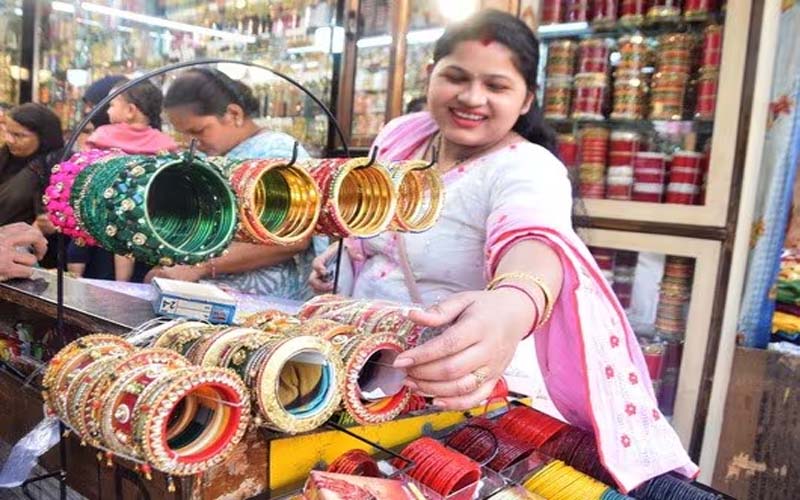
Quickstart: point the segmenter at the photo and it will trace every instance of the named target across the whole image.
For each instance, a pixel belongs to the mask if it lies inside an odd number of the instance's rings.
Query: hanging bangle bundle
[[[187,153],[152,156],[123,156],[82,171],[73,187],[72,196],[73,207],[79,210],[85,229],[106,248],[115,253],[131,255],[147,263],[165,265],[199,263],[222,254],[232,237],[237,223],[235,196],[216,165]],[[80,177],[87,170],[91,170],[84,178]]]
[[[429,166],[426,161],[418,160],[391,163],[390,168],[391,173],[398,195],[397,208],[392,222],[391,229],[404,232],[421,232],[426,231],[434,225],[440,216],[444,200],[444,186],[438,170]]]
[[[246,385],[251,388],[253,398],[259,409],[257,424],[282,432],[293,434],[315,429],[329,419],[338,408],[342,395],[340,390],[344,371],[337,351],[331,343],[321,338],[306,336],[283,336],[273,335],[256,349],[249,352],[241,370]]]
[[[405,447],[401,453],[404,458],[411,460],[414,464],[408,472],[409,476],[443,496],[456,492],[465,492],[459,494],[459,498],[472,498],[481,477],[481,472],[479,464],[459,453],[449,449],[439,442],[429,437],[423,437],[414,441]],[[395,457],[392,462],[397,469],[405,466],[405,461]],[[468,491],[463,489],[470,487]]]
[[[553,460],[524,481],[524,488],[548,499],[557,498],[591,500],[600,500],[608,488],[608,486],[578,471],[559,460]]]
[[[391,222],[395,212],[397,197],[391,175],[382,165],[367,158],[329,159],[309,163],[310,174],[318,184],[322,198],[322,206],[317,228],[318,232],[334,237],[355,237],[368,238],[373,237],[386,230]]]
[[[382,477],[377,463],[365,450],[355,449],[344,453],[335,459],[327,468],[328,472],[366,477]]]
[[[51,171],[50,181],[42,200],[50,220],[58,231],[73,239],[79,246],[96,244],[94,238],[83,230],[79,224],[70,201],[72,188],[78,174],[90,165],[120,155],[121,152],[114,150],[98,150],[95,149],[76,153],[68,160],[54,166]]]
[[[298,164],[291,165],[282,160],[250,160],[242,162],[233,168],[230,178],[230,183],[238,198],[240,225],[236,238],[248,242],[272,245],[290,245],[301,241],[310,236],[314,229],[320,213],[321,200],[316,183],[306,170]]]
[[[341,349],[345,377],[343,393],[343,405],[351,417],[358,423],[363,425],[381,423],[391,421],[401,413],[406,406],[411,394],[408,388],[403,385],[404,373],[399,377],[396,369],[392,365],[397,356],[405,350],[405,344],[392,335],[372,335],[363,333],[349,340]]]
[[[50,361],[43,375],[42,383],[44,390],[43,397],[48,410],[62,418],[66,418],[67,412],[67,403],[66,398],[70,382],[76,373],[104,355],[122,355],[133,351],[133,346],[116,336],[108,334],[97,334],[83,337],[69,344],[59,351]]]

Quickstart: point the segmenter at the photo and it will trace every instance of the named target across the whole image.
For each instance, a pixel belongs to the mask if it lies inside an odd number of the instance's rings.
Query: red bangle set
[[[375,460],[364,450],[354,449],[343,454],[333,461],[327,469],[328,472],[368,477],[381,477],[381,473]]]
[[[412,461],[414,465],[408,472],[409,476],[442,495],[447,495],[468,488],[458,498],[473,498],[474,493],[481,475],[480,467],[478,463],[461,454],[446,447],[435,439],[428,437],[422,437],[412,442],[404,448],[402,455]],[[407,464],[401,459],[393,459],[392,464],[397,468],[402,468]]]
[[[498,425],[512,435],[518,440],[527,445],[539,448],[551,439],[563,429],[568,427],[568,424],[542,413],[527,407],[517,407],[510,410],[498,420]]]
[[[496,422],[483,418],[476,418],[456,432],[448,441],[447,445],[475,460],[482,463],[486,462],[488,467],[494,471],[499,472],[525,458],[535,451],[535,447],[519,440]]]

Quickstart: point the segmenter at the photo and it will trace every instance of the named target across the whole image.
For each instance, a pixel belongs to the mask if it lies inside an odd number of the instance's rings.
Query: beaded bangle
[[[108,215],[105,204],[98,187],[106,185],[119,172],[125,169],[130,165],[135,165],[135,159],[145,157],[129,156],[114,156],[106,160],[93,163],[80,172],[75,179],[70,196],[70,202],[74,215],[79,226],[94,239],[96,244],[100,245],[115,253],[128,253],[113,238],[113,234],[107,234],[106,230]]]
[[[277,331],[296,326],[300,324],[300,320],[281,311],[275,310],[266,310],[247,316],[242,322],[242,326],[250,328],[254,328],[266,331]]]
[[[172,371],[143,390],[134,410],[133,436],[143,458],[157,468],[170,474],[183,476],[197,474],[223,462],[233,451],[244,435],[249,421],[250,405],[246,388],[239,377],[229,370],[205,367],[190,367]]]
[[[230,181],[239,201],[239,215],[241,223],[237,235],[237,239],[254,243],[277,245],[289,245],[304,240],[312,233],[319,217],[321,200],[316,183],[306,171],[298,165],[289,165],[283,160],[249,160],[241,163],[232,169]]]
[[[195,344],[201,340],[226,327],[212,326],[205,323],[193,321],[179,323],[179,324],[163,332],[156,340],[153,344],[153,347],[165,348],[170,349],[180,354],[185,355]]]
[[[245,383],[254,389],[254,397],[261,412],[257,418],[258,424],[283,432],[292,434],[313,430],[328,420],[338,407],[341,400],[341,387],[344,370],[338,353],[331,343],[323,339],[309,336],[297,336],[285,338],[273,337],[257,350],[249,359],[245,369]],[[320,381],[307,398],[308,402],[293,406],[287,406],[289,402],[280,400],[278,392],[284,370],[294,370],[296,364],[320,366]]]
[[[66,420],[66,394],[69,388],[69,384],[75,372],[89,365],[96,359],[104,355],[117,354],[123,354],[133,351],[134,347],[117,336],[106,334],[97,334],[83,337],[74,341],[63,348],[51,359],[43,375],[44,400],[48,410]]]
[[[195,156],[191,161],[188,153],[143,157],[124,157],[124,167],[113,161],[106,162],[90,180],[86,198],[92,197],[81,204],[81,214],[90,233],[102,244],[116,253],[129,254],[144,262],[155,265],[194,264],[221,255],[231,240],[236,226],[236,205],[235,196],[215,164]]]
[[[391,229],[406,232],[422,232],[431,228],[439,218],[444,202],[444,185],[437,169],[428,168],[428,163],[420,160],[410,160],[412,161],[395,162],[390,165],[391,175],[398,193],[397,208],[392,222]]]
[[[222,367],[222,362],[224,354],[241,340],[254,336],[263,335],[262,331],[250,328],[228,328],[220,331],[204,339],[193,353],[193,357],[190,359],[194,364],[202,366],[213,366]]]
[[[351,339],[341,350],[345,373],[345,380],[343,392],[343,404],[349,415],[361,425],[381,423],[391,421],[401,413],[409,401],[411,394],[406,386],[399,387],[396,392],[374,401],[365,400],[364,389],[370,382],[379,377],[383,370],[392,368],[383,368],[384,363],[390,365],[394,358],[405,350],[405,345],[393,335],[374,335],[362,334]],[[390,361],[378,361],[385,356],[389,357]]]
[[[66,395],[67,413],[64,421],[82,438],[83,442],[90,443],[97,447],[100,443],[96,436],[90,432],[90,425],[86,418],[88,414],[84,411],[92,406],[92,396],[95,385],[100,383],[106,373],[115,371],[125,358],[124,354],[117,354],[99,358],[81,370],[71,381]]]
[[[122,154],[119,150],[90,150],[74,154],[69,160],[54,166],[51,171],[50,181],[42,200],[45,206],[50,220],[58,230],[71,238],[79,245],[95,245],[94,239],[80,227],[77,220],[70,201],[73,185],[78,174],[87,167],[102,160],[106,160]]]
[[[290,335],[296,334],[319,337],[331,342],[335,347],[340,349],[351,339],[359,333],[355,326],[349,325],[326,319],[318,318],[313,318],[303,322],[288,333]]]
[[[150,348],[141,350],[126,359],[118,368],[114,382],[108,387],[101,407],[101,433],[106,447],[117,453],[138,457],[142,456],[133,435],[133,425],[135,409],[145,388],[159,380],[167,373],[177,369],[189,366],[189,362],[182,356],[170,350],[157,348]]]
[[[397,197],[391,176],[385,167],[376,162],[369,166],[369,158],[357,158],[355,159],[331,159],[314,162],[309,162],[310,173],[319,186],[322,197],[322,207],[316,231],[335,237],[373,237],[387,229],[392,220],[396,205]]]

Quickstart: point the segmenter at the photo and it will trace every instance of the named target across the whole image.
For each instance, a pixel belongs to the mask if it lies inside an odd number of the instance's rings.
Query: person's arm
[[[542,289],[526,278],[532,276],[542,280],[549,291],[552,303],[557,300],[563,278],[561,263],[556,252],[544,243],[534,240],[523,240],[510,245],[497,266],[496,277],[509,276],[501,281],[494,290],[459,293],[424,311],[410,311],[410,319],[419,324],[436,327],[452,324],[442,335],[398,357],[394,365],[408,369],[408,385],[417,391],[436,396],[436,404],[445,408],[462,409],[474,407],[489,396],[498,379],[511,361],[520,340],[530,333],[532,328],[544,319],[546,300]]]
[[[114,255],[114,277],[115,281],[120,281],[127,282],[131,281],[134,272],[135,260],[129,257],[118,255]]]
[[[67,263],[67,271],[75,276],[79,278],[83,277],[86,267],[86,263]]]
[[[298,253],[303,251],[308,247],[310,239],[297,244],[286,246],[268,246],[237,242],[232,243],[228,249],[227,254],[196,266],[186,266],[158,267],[151,270],[145,278],[145,282],[149,282],[155,277],[160,277],[192,282],[222,274],[238,274],[276,265],[287,261]]]
[[[435,396],[437,404],[449,408],[468,408],[478,404],[490,394],[496,382],[511,361],[520,340],[543,324],[558,299],[563,279],[563,270],[559,254],[538,231],[544,227],[556,232],[571,231],[571,189],[565,168],[554,157],[540,150],[522,147],[504,163],[496,166],[493,176],[486,183],[490,212],[486,222],[486,267],[488,280],[495,285],[495,289],[458,293],[425,311],[412,311],[408,317],[419,324],[446,328],[442,335],[399,356],[394,365],[408,369],[408,385],[421,392]]]

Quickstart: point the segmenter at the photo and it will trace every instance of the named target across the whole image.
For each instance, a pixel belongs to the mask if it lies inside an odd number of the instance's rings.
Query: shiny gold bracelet
[[[505,281],[518,281],[532,284],[539,288],[544,296],[545,302],[542,315],[536,326],[538,328],[545,324],[549,319],[553,311],[554,305],[553,295],[548,286],[542,279],[529,273],[523,272],[510,272],[500,274],[494,277],[489,283],[486,288],[488,290],[493,290],[496,286]]]

